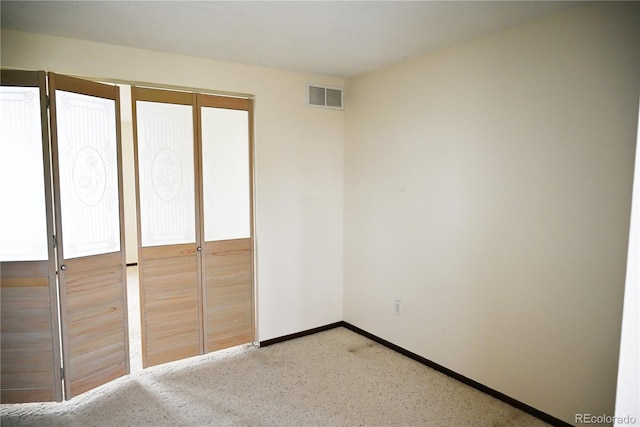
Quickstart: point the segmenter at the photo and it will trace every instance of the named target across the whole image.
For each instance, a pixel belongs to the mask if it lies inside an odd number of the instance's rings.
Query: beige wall
[[[2,30],[1,63],[3,67],[34,69],[92,77],[129,80],[250,94],[255,95],[255,141],[256,217],[257,227],[259,340],[264,340],[342,320],[342,255],[343,111],[305,107],[305,83],[310,82],[342,87],[341,79],[261,68],[42,35]],[[125,169],[126,196],[128,201],[132,201],[131,162]],[[127,220],[130,226],[131,207],[129,202]],[[131,133],[131,128],[125,124],[122,131]],[[132,227],[127,226],[127,235],[131,234]],[[131,252],[129,236],[127,249]]]
[[[345,245],[344,320],[573,425],[575,413],[613,414],[629,222],[640,81],[640,4],[593,4],[456,46],[431,55],[348,80],[345,125]],[[404,302],[401,317],[393,314],[394,299]]]

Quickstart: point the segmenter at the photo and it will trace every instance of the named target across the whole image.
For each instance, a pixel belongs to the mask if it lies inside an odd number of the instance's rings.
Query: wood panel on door
[[[206,287],[206,294],[207,346],[206,351],[210,352],[234,346],[252,342],[254,337],[253,318],[252,248],[251,239],[237,239],[233,240],[205,242],[205,268],[204,272]]]
[[[0,394],[2,403],[46,401],[62,401],[61,367],[53,237],[53,215],[49,155],[49,138],[46,105],[46,77],[44,72],[2,70],[0,80],[2,84],[0,95],[0,198],[3,202],[0,211],[0,262],[1,386]]]
[[[67,399],[129,373],[128,327],[126,293],[126,269],[124,248],[119,91],[117,87],[49,73],[49,83],[51,102],[51,124],[58,251],[59,276],[65,393]]]
[[[195,94],[133,87],[132,92],[132,104],[134,124],[134,143],[138,215],[139,274],[143,368],[200,354],[203,346],[202,332],[201,269],[199,237],[198,178],[198,171],[195,144],[197,133],[194,120]]]
[[[206,95],[199,95],[198,104],[200,131],[202,190],[202,213],[203,223],[201,239],[204,243],[203,273],[206,344],[205,353],[229,347],[252,342],[254,338],[253,255],[253,208],[251,131],[252,127],[252,100]]]

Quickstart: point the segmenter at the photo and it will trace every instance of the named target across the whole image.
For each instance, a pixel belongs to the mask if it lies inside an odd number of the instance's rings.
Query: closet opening
[[[11,227],[1,228],[0,277],[3,345],[1,349],[3,362],[1,396],[3,403],[67,400],[137,369],[255,341],[253,182],[252,130],[253,99],[210,95],[180,90],[151,89],[113,82],[107,83],[39,71],[2,70],[1,112],[3,181],[22,184],[2,186],[7,214],[16,213]]]

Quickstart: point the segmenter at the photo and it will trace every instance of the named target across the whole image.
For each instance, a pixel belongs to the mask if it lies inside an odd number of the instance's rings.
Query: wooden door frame
[[[254,178],[254,100],[250,98],[242,98],[208,94],[198,93],[197,98],[196,110],[198,127],[200,131],[198,141],[199,175],[203,177],[203,163],[202,154],[203,144],[201,131],[202,127],[202,107],[209,107],[242,111],[248,111],[248,153],[250,228],[250,252],[251,310],[252,344],[256,344],[257,330],[257,298],[256,283],[255,220],[254,209],[255,203]],[[203,330],[204,342],[203,355],[218,349],[208,349],[208,324],[206,320],[206,297],[207,287],[202,278]],[[200,186],[200,218],[204,218],[204,202],[203,186]],[[204,234],[204,225],[200,231],[200,241],[203,249],[207,243]],[[203,256],[202,265],[205,261]]]
[[[53,196],[52,187],[51,155],[49,135],[48,107],[47,96],[47,79],[45,71],[5,70],[0,70],[2,86],[39,87],[39,96],[43,168],[43,180],[45,201],[47,242],[48,254],[47,267],[50,307],[53,375],[52,382],[53,398],[59,402],[63,400],[61,369],[60,326],[58,316],[58,309],[59,303],[56,276],[56,267]],[[18,400],[10,399],[14,401],[40,401],[40,397],[34,396],[35,400],[29,398],[23,400],[25,392],[19,396],[15,396]],[[27,262],[20,262],[20,268],[28,267],[34,263],[27,260]],[[0,263],[0,275],[2,275],[2,263]],[[5,403],[4,394],[2,403]]]
[[[191,106],[192,116],[193,138],[192,142],[194,169],[194,185],[195,242],[168,246],[182,246],[181,252],[187,254],[195,249],[196,261],[196,284],[198,327],[198,355],[203,354],[204,348],[203,330],[204,326],[202,301],[203,297],[202,280],[201,242],[200,237],[201,231],[201,203],[199,198],[200,186],[200,164],[198,152],[199,128],[196,118],[196,94],[189,92],[180,92],[170,90],[131,86],[132,118],[133,127],[136,204],[138,259],[139,266],[138,271],[139,277],[142,362],[143,369],[158,363],[148,361],[146,313],[144,309],[146,305],[145,290],[144,260],[157,253],[159,257],[163,246],[155,247],[143,247],[142,238],[139,159],[139,145],[137,127],[138,120],[137,101],[160,103]]]
[[[118,216],[119,222],[119,240],[120,248],[118,257],[122,270],[121,274],[122,290],[124,345],[124,364],[123,369],[104,377],[105,381],[101,384],[130,373],[130,360],[128,326],[128,313],[124,219],[123,181],[122,158],[120,102],[119,88],[115,86],[58,74],[50,72],[48,75],[49,81],[51,145],[52,149],[51,157],[53,166],[53,188],[58,190],[53,192],[57,235],[58,235],[57,256],[58,268],[62,269],[65,263],[62,227],[62,206],[61,202],[57,127],[56,90],[97,97],[113,100],[115,104],[116,150],[119,210]],[[58,283],[60,296],[61,336],[63,362],[71,360],[69,335],[65,317],[68,310],[67,301],[65,297],[66,289],[65,281],[59,272]],[[73,391],[69,373],[64,377],[65,399],[70,399],[76,395],[95,387],[95,383],[100,381],[83,383],[77,387],[77,394]],[[72,262],[82,265],[92,266],[94,262],[92,256],[75,258]],[[113,260],[114,256],[109,253],[101,255]]]

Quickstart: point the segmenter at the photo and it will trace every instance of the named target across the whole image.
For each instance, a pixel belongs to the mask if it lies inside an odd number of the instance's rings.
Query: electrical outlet
[[[401,316],[402,314],[402,301],[400,300],[395,300],[394,303],[394,314],[398,316]]]

